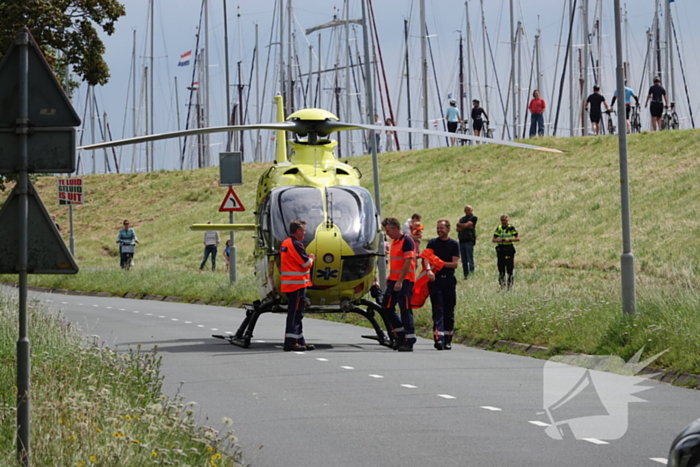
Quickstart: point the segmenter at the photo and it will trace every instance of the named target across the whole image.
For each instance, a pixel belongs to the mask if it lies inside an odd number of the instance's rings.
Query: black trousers
[[[438,271],[435,281],[429,283],[429,289],[432,308],[432,314],[434,326],[434,340],[446,343],[451,343],[454,330],[454,312],[456,301],[456,279],[454,274],[442,274]]]
[[[499,274],[499,283],[503,283],[505,280],[505,276],[507,272],[509,282],[512,282],[513,271],[514,267],[514,258],[516,251],[514,245],[499,245],[496,247],[497,257],[497,262]]]

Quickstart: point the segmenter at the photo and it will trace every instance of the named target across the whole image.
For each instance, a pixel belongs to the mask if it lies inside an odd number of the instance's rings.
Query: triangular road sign
[[[71,127],[80,125],[80,119],[45,59],[39,47],[27,28],[22,28],[0,64],[0,127],[15,127],[19,112],[20,52],[23,47],[20,43],[25,31],[29,39],[27,46],[28,55],[29,113],[28,118],[33,126],[42,127]]]
[[[29,180],[28,245],[28,274],[74,274],[78,272],[78,267],[60,235],[55,225],[33,186]],[[19,259],[19,196],[16,192],[18,188],[17,184],[0,211],[0,274],[8,274],[17,273],[17,267]]]
[[[230,187],[219,209],[219,213],[220,212],[246,211],[240,200],[237,196],[233,188],[234,187]]]

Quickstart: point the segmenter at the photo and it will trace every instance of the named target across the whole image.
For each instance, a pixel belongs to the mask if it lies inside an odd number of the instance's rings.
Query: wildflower
[[[151,454],[152,457],[157,457],[158,455],[159,454],[155,451],[152,451]]]
[[[91,455],[89,458],[91,462],[96,464],[97,463],[97,459],[95,455]]]
[[[96,432],[98,433],[102,433],[103,430],[100,428],[96,428]]]
[[[210,452],[214,450],[214,448],[210,446],[208,446],[207,448],[207,452],[208,451]]]
[[[76,440],[76,436],[74,435],[70,435],[67,439],[70,441],[72,441]]]
[[[132,417],[128,414],[123,417],[126,418],[124,419],[131,420]]]
[[[116,438],[122,438],[126,435],[123,432],[119,431],[115,432],[114,431],[113,436]]]
[[[217,453],[211,456],[212,461],[213,460],[217,460],[221,458],[223,456],[219,453]]]
[[[222,422],[227,426],[231,425],[233,423],[231,419],[227,417],[223,417]]]
[[[85,462],[83,461],[79,461],[77,462],[76,463],[76,467],[83,467],[85,466]]]

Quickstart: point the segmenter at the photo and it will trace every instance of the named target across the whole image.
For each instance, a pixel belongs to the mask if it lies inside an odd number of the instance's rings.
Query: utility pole
[[[428,74],[427,51],[426,22],[426,15],[425,0],[420,0],[420,26],[421,48],[421,59],[422,81],[423,116],[423,127],[427,130],[429,129],[428,102]],[[424,148],[429,148],[429,136],[424,133],[423,138]]]
[[[618,129],[620,172],[622,237],[623,251],[621,258],[622,312],[627,315],[636,315],[634,256],[631,247],[631,228],[628,171],[627,162],[627,135],[625,130],[626,122],[624,97],[624,72],[621,23],[620,0],[614,0],[614,6],[617,67],[616,71],[617,95],[621,98],[617,99],[618,109]]]
[[[366,0],[361,0],[362,4],[362,15],[365,69],[365,87],[367,104],[366,115],[367,121],[369,125],[374,125],[373,115],[374,111],[372,76],[369,45],[369,27],[366,9]],[[376,208],[378,217],[381,219],[381,201],[379,177],[379,171],[376,140],[374,130],[370,130],[369,133],[373,165],[373,177]],[[379,280],[380,284],[386,284],[386,263],[384,260],[384,242],[383,237],[381,234],[377,252]]]

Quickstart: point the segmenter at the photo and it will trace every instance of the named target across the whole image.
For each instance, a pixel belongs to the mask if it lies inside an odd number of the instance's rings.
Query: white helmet
[[[449,99],[449,103],[452,104],[456,104],[457,100],[456,102],[456,99],[452,98],[453,99]]]

